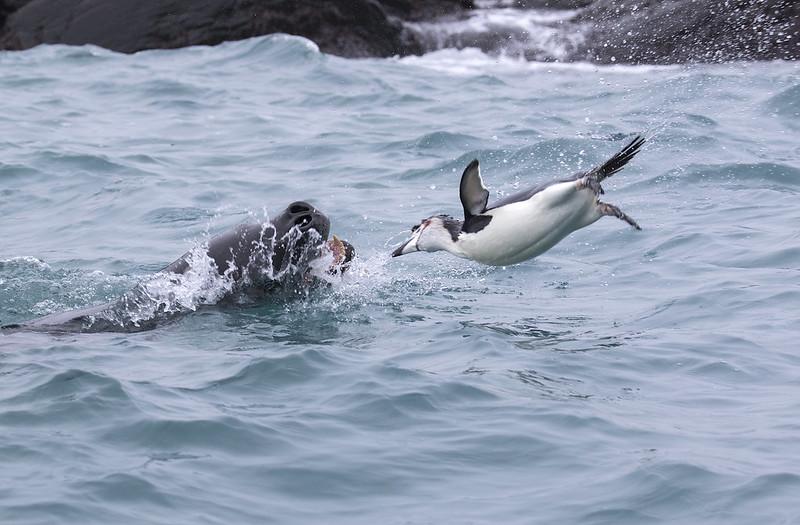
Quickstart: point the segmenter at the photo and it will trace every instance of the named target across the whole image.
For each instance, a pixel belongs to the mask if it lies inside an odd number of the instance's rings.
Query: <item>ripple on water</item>
[[[410,149],[421,151],[432,150],[439,152],[446,151],[455,151],[459,152],[470,149],[475,149],[483,145],[485,141],[475,136],[459,133],[452,133],[444,131],[438,131],[423,135],[415,139],[405,141],[389,143],[381,148],[385,150]]]
[[[174,227],[174,223],[189,222],[194,223],[203,220],[208,220],[214,216],[207,210],[194,207],[164,207],[151,210],[143,214],[142,218],[148,222],[158,225],[163,225],[170,228]]]
[[[122,422],[103,430],[100,440],[105,443],[130,450],[157,451],[189,451],[238,456],[259,456],[268,450],[271,454],[290,450],[292,446],[290,440],[275,429],[231,416],[219,416],[200,419],[189,419],[141,418],[133,422]]]
[[[36,155],[36,164],[44,166],[49,169],[68,168],[80,169],[80,170],[93,173],[119,173],[125,171],[126,167],[113,161],[107,155],[95,155],[68,153],[50,150],[51,151],[39,151]]]
[[[772,96],[763,104],[769,111],[774,113],[783,122],[789,127],[795,129],[798,127],[798,117],[800,117],[800,85],[795,85],[784,90],[779,93]]]
[[[334,364],[333,360],[321,351],[311,349],[300,352],[278,357],[260,357],[252,361],[232,375],[222,379],[215,380],[202,389],[210,389],[225,386],[227,390],[233,389],[240,390],[258,389],[263,390],[291,388],[291,386],[315,380],[327,369]]]
[[[168,505],[170,500],[169,494],[165,494],[157,485],[138,475],[126,473],[114,473],[97,480],[86,481],[73,484],[72,489],[91,498],[114,503],[134,503],[148,507],[158,508],[159,506]]]
[[[45,382],[4,400],[4,404],[12,408],[0,414],[5,424],[18,426],[64,424],[79,425],[81,420],[101,416],[114,418],[120,414],[128,414],[138,412],[138,408],[119,381],[107,376],[86,371],[73,369],[54,374]]]
[[[33,177],[39,175],[40,171],[29,166],[20,164],[7,164],[0,162],[0,177],[8,178],[19,177]]]

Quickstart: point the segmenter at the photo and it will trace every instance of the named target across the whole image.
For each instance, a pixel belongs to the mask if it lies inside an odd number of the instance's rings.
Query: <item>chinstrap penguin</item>
[[[612,216],[623,220],[637,230],[641,229],[637,223],[616,206],[599,200],[604,191],[601,182],[622,169],[638,152],[646,140],[639,135],[605,163],[586,172],[581,172],[567,179],[540,185],[504,198],[488,206],[489,192],[482,182],[478,159],[473,160],[464,171],[460,184],[460,196],[465,218],[461,221],[446,215],[435,215],[423,220],[411,230],[413,235],[391,254],[395,257],[418,251],[434,252],[443,250],[459,257],[470,259],[484,264],[501,266],[515,264],[535,257],[548,250],[572,232],[589,225],[604,216]]]

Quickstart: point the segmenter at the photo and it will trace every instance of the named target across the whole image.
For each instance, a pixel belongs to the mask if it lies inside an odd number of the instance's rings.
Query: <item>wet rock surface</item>
[[[352,0],[337,2],[318,0],[117,0],[110,2],[103,0],[86,0],[79,2],[71,0],[13,0],[0,3],[0,17],[5,16],[0,35],[0,48],[15,50],[26,49],[43,43],[80,45],[93,44],[117,51],[128,53],[146,49],[174,48],[192,45],[212,45],[227,41],[274,33],[287,33],[303,36],[316,42],[323,52],[350,57],[383,56],[419,53],[424,51],[405,29],[401,17],[409,19],[441,16],[463,9],[463,0],[440,0],[423,2],[411,0],[388,0],[382,4],[374,0]]]
[[[359,0],[337,1],[307,0],[95,0],[0,0],[0,49],[19,50],[42,44],[92,44],[127,53],[141,50],[215,44],[272,33],[290,33],[314,40],[323,52],[348,57],[362,57],[419,54],[445,47],[478,47],[489,53],[522,56],[530,60],[589,61],[603,63],[672,63],[744,60],[797,59],[800,55],[800,2],[789,0],[638,0],[622,3],[612,0]]]
[[[647,63],[717,62],[739,60],[797,59],[800,55],[800,3],[795,0],[702,0],[641,0],[623,5],[612,0],[597,0],[575,18],[575,23],[586,23],[589,28],[585,42],[576,52],[574,58],[600,62]]]

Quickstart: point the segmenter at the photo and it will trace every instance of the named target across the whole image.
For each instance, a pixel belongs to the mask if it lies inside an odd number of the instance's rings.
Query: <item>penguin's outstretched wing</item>
[[[483,183],[480,173],[479,161],[475,158],[466,168],[462,176],[460,184],[460,197],[464,211],[465,219],[482,214],[486,210],[488,202],[489,192]]]

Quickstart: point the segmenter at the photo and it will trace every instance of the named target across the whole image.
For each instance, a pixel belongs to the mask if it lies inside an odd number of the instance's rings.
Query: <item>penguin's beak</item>
[[[392,257],[396,257],[410,253],[414,252],[419,251],[418,244],[419,236],[421,229],[416,231],[412,237],[406,241],[392,252]]]

